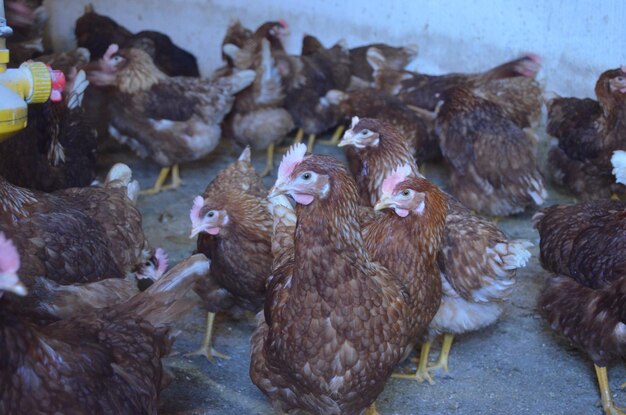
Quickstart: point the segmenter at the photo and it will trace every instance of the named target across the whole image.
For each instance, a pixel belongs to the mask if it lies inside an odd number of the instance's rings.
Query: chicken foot
[[[368,407],[368,408],[365,413],[365,415],[380,415],[378,411],[377,410],[375,402]]]
[[[612,398],[607,375],[606,367],[601,367],[594,365],[600,389],[602,401],[602,405],[606,415],[626,415],[622,408],[617,408],[614,404]]]
[[[433,385],[434,381],[429,371],[428,362],[430,351],[431,344],[430,341],[424,343],[421,348],[419,361],[417,370],[415,374],[392,374],[392,378],[402,379],[415,380],[419,383],[423,383],[425,380],[429,382],[429,384]]]
[[[197,351],[186,354],[186,356],[192,356],[201,355],[206,357],[209,361],[213,363],[216,357],[229,360],[230,356],[221,353],[215,350],[212,346],[212,338],[214,321],[215,317],[215,313],[211,312],[208,312],[207,317],[207,321],[205,335],[202,345]]]
[[[453,334],[445,333],[440,353],[437,361],[432,365],[427,368],[431,370],[442,369],[447,373],[449,369],[448,368],[448,359],[450,350],[453,342],[454,336]]]
[[[274,165],[274,156],[275,146],[274,144],[270,144],[270,145],[267,149],[267,155],[266,166],[262,173],[261,172],[261,177],[264,177],[270,174],[273,169]]]
[[[623,383],[618,387],[623,390],[626,389],[626,382]]]
[[[307,150],[312,153],[314,145],[316,136],[315,134],[309,134],[307,146]],[[297,144],[301,143],[304,136],[304,131],[301,127],[297,132],[294,142],[294,144]]]
[[[343,125],[339,125],[341,126],[338,126],[330,140],[321,140],[317,142],[320,144],[325,145],[336,146],[339,142],[340,141],[344,131],[345,131],[345,126]]]
[[[140,192],[140,194],[149,195],[160,193],[162,191],[179,188],[183,181],[180,178],[179,165],[177,164],[170,167],[163,167],[161,170],[153,187]],[[172,180],[170,185],[163,185],[168,176],[171,171]]]

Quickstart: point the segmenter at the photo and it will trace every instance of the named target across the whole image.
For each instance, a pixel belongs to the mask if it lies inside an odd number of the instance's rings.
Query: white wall
[[[527,51],[533,51],[544,57],[544,68],[540,75],[549,90],[563,95],[592,96],[594,83],[601,71],[626,63],[626,0],[589,1],[581,0],[418,0],[411,1],[389,0],[152,0],[91,0],[97,12],[108,15],[134,32],[146,29],[163,31],[197,56],[202,70],[205,74],[220,65],[220,45],[230,18],[238,17],[246,27],[254,28],[264,21],[282,18],[289,23],[291,34],[286,46],[290,52],[298,53],[302,33],[312,33],[328,45],[344,37],[350,47],[371,42],[384,42],[394,44],[418,43],[421,52],[411,68],[431,73],[482,70]],[[55,48],[68,49],[74,45],[73,34],[74,23],[90,0],[46,0],[50,11],[50,31]]]

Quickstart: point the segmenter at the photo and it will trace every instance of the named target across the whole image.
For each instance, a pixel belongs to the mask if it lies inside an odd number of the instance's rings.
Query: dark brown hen
[[[540,116],[543,99],[542,94],[542,89],[534,78],[540,67],[540,58],[533,54],[528,54],[512,61],[507,62],[482,73],[472,74],[455,73],[443,75],[428,75],[404,70],[402,71],[390,68],[382,54],[374,48],[368,50],[368,61],[375,71],[376,86],[398,97],[407,104],[434,112],[441,98],[441,94],[447,89],[457,86],[464,86],[483,98],[498,103],[513,121],[522,128],[536,125]]]
[[[509,240],[493,223],[479,217],[449,195],[443,245],[437,254],[443,293],[441,305],[429,327],[430,335],[428,341],[422,347],[422,362],[414,378],[419,381],[427,380],[432,383],[430,371],[437,368],[447,369],[449,352],[454,336],[481,329],[495,323],[504,312],[504,301],[510,297],[517,269],[525,266],[530,256],[527,248],[533,245],[524,240]],[[395,128],[381,120],[371,119],[355,120],[353,127],[344,136],[342,142],[353,146],[363,168],[354,172],[363,201],[373,207],[383,195],[382,178],[386,177],[399,165],[409,165],[414,176],[419,176],[417,165],[413,159],[404,140]],[[437,363],[433,366],[427,366],[430,341],[440,334],[445,334],[443,346]],[[393,239],[397,243],[405,243],[398,239]],[[371,219],[366,216],[365,220],[368,224]]]
[[[3,353],[0,363],[0,410],[3,414],[38,413],[95,414],[156,414],[158,398],[166,383],[161,361],[169,352],[173,341],[169,333],[169,326],[190,310],[194,303],[183,298],[199,275],[207,272],[209,263],[203,255],[197,255],[182,262],[146,291],[119,305],[43,326],[39,326],[7,310],[0,301],[0,343]],[[0,287],[20,292],[14,281],[7,282],[6,269],[0,269]],[[0,235],[0,256],[6,257],[7,245]],[[17,269],[10,274],[16,279]]]
[[[410,347],[405,352],[410,352],[415,344],[422,343],[429,338],[429,327],[440,306],[442,295],[442,283],[437,258],[443,242],[448,206],[448,202],[445,195],[438,187],[421,177],[414,176],[411,166],[407,164],[399,167],[383,181],[381,198],[375,206],[375,210],[388,209],[383,213],[361,222],[365,247],[372,260],[382,264],[401,280],[408,293],[408,303],[410,310]],[[426,370],[428,359],[428,349],[423,349],[424,353],[421,357],[417,375],[393,375],[397,377],[414,379]],[[399,244],[394,241],[404,241]]]
[[[68,84],[63,101],[28,106],[28,116],[29,122],[26,128],[0,144],[0,175],[15,185],[32,189],[50,192],[61,189],[88,186],[94,180],[97,156],[98,137],[91,119],[82,104],[89,83],[86,79],[84,71],[79,71]]]
[[[406,139],[410,150],[420,165],[424,162],[436,160],[441,157],[438,140],[434,130],[434,124],[431,119],[425,119],[418,114],[396,97],[383,91],[372,88],[368,88],[351,92],[344,92],[337,90],[332,90],[327,93],[325,99],[347,120],[352,115],[362,118],[379,118],[395,126],[399,131],[402,137]],[[348,154],[353,150],[347,149]]]
[[[544,268],[556,274],[550,278],[538,301],[539,308],[552,329],[563,335],[588,354],[594,363],[600,388],[603,408],[607,415],[622,414],[613,403],[609,387],[606,366],[613,360],[626,358],[626,262],[624,257],[626,206],[622,201],[599,200],[568,206],[555,206],[545,209],[532,218],[541,238],[541,261]]]
[[[131,182],[131,171],[127,166],[118,164],[110,171],[104,188],[72,188],[49,194],[32,191],[14,186],[0,177],[0,228],[14,240],[22,257],[22,277],[26,279],[43,276],[62,284],[97,281],[108,278],[123,278],[139,264],[144,263],[149,254],[146,250],[147,245],[141,226],[141,216],[130,200],[136,196],[138,188],[136,182]]]
[[[548,119],[547,132],[556,139],[549,151],[549,168],[552,178],[559,184],[566,187],[582,199],[594,199],[605,198],[616,192],[620,193],[624,190],[615,183],[611,171],[610,160],[614,151],[626,148],[626,141],[624,137],[626,130],[626,65],[620,68],[606,71],[598,78],[595,89],[598,101],[588,99],[566,98],[557,98],[548,102]]]
[[[406,294],[398,280],[379,264],[371,262],[365,250],[357,218],[358,196],[355,184],[339,161],[327,156],[305,156],[306,146],[301,144],[292,148],[282,161],[272,197],[272,203],[281,205],[282,214],[275,214],[275,239],[284,242],[284,246],[274,245],[275,261],[264,312],[258,314],[258,325],[252,337],[252,355],[250,374],[253,381],[270,399],[277,410],[288,413],[300,410],[315,414],[363,414],[381,392],[394,367],[401,358],[408,343],[409,325]],[[284,194],[289,194],[297,203],[294,220],[293,212]],[[282,219],[291,219],[289,224],[282,224]]]
[[[395,47],[388,45],[379,43],[375,43],[350,49],[350,71],[353,78],[351,85],[370,84],[374,81],[374,70],[367,60],[367,51],[371,48],[375,48],[384,58],[385,63],[388,68],[399,71],[403,70],[410,62],[414,60],[418,53],[418,49],[417,45],[410,45],[402,47]]]
[[[453,87],[443,92],[442,97],[443,103],[439,108],[436,120],[436,130],[439,136],[442,154],[451,167],[451,183],[452,193],[465,205],[474,210],[497,216],[505,216],[521,212],[531,205],[541,205],[547,196],[542,177],[538,167],[534,134],[530,131],[524,131],[509,118],[505,110],[498,104],[479,97],[466,87]]]
[[[204,355],[211,360],[215,351],[211,348],[212,326],[215,313],[224,311],[237,312],[246,310],[256,312],[262,308],[265,297],[265,282],[271,271],[272,256],[270,243],[271,239],[271,218],[267,209],[267,191],[264,187],[250,160],[250,149],[246,148],[238,160],[219,173],[215,179],[208,185],[202,196],[197,196],[190,214],[192,228],[191,237],[198,235],[197,252],[204,254],[212,261],[211,273],[200,280],[195,290],[203,300],[208,312],[206,335],[202,346],[197,353]]]
[[[169,76],[199,77],[200,73],[195,56],[189,52],[179,47],[165,34],[154,31],[144,31],[134,34],[107,16],[98,14],[94,11],[92,6],[87,6],[83,15],[76,21],[75,32],[78,46],[89,50],[92,60],[102,59],[110,44],[117,44],[124,48],[134,48],[141,49],[150,55],[159,69]]]

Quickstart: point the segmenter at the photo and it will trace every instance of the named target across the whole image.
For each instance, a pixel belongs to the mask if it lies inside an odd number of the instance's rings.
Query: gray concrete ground
[[[450,373],[437,373],[434,386],[411,381],[391,379],[376,404],[381,415],[402,414],[504,414],[557,415],[602,414],[599,395],[592,363],[587,357],[551,331],[536,311],[536,299],[548,274],[538,264],[538,235],[530,224],[532,211],[515,217],[503,219],[498,225],[512,238],[526,238],[534,243],[533,256],[528,266],[518,273],[518,280],[505,317],[491,328],[457,338],[450,354]],[[265,415],[273,413],[266,399],[249,379],[249,338],[254,328],[253,318],[236,321],[226,316],[217,316],[214,336],[216,349],[230,355],[232,359],[210,363],[203,357],[185,357],[184,353],[194,350],[201,344],[205,314],[199,306],[193,314],[179,323],[176,328],[181,332],[174,349],[176,354],[164,362],[174,375],[173,382],[161,395],[159,413],[168,415],[181,414]],[[145,231],[153,245],[165,248],[170,256],[170,263],[174,264],[190,254],[195,247],[195,242],[189,239],[189,212],[194,196],[202,192],[218,171],[234,160],[239,152],[224,142],[216,152],[204,160],[182,166],[181,173],[184,183],[180,189],[140,199],[138,204],[143,216]],[[103,154],[101,161],[103,174],[113,162],[122,161],[130,165],[143,188],[151,186],[159,170],[155,164],[138,159],[126,151]],[[617,386],[626,380],[626,372],[623,362],[618,362],[609,369],[610,384],[617,404],[626,404],[626,391],[620,391]],[[446,171],[444,167],[427,165],[426,175],[440,185],[445,183]],[[573,202],[571,197],[550,187],[548,204]],[[315,150],[343,157],[339,149],[318,145]],[[258,153],[252,156],[259,171],[263,168],[264,154]],[[414,365],[406,361],[402,366],[407,370]],[[268,186],[273,183],[273,176],[265,179]],[[545,159],[545,139],[541,151]]]

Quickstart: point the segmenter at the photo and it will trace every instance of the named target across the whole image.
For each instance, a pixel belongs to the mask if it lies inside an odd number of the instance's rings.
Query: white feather
[[[616,176],[616,181],[622,184],[626,184],[626,151],[616,150],[613,154],[611,158],[611,163],[613,167],[612,173]]]

